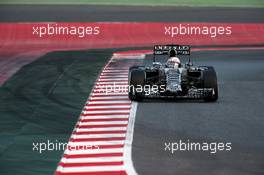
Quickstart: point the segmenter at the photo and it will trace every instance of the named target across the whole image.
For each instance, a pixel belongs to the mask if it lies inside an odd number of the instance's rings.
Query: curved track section
[[[217,71],[220,91],[220,95],[219,100],[215,103],[206,103],[198,101],[145,101],[138,104],[133,145],[133,153],[132,155],[136,170],[140,174],[164,174],[168,175],[181,174],[190,175],[194,173],[203,175],[208,174],[216,175],[221,174],[243,175],[250,174],[264,174],[263,164],[264,160],[263,156],[264,138],[263,130],[264,124],[263,114],[264,98],[264,69],[263,50],[255,51],[216,51],[196,52],[192,55],[195,65],[213,65]],[[232,142],[232,151],[219,151],[213,154],[205,151],[175,151],[173,153],[165,149],[165,143],[179,143],[180,140],[187,142],[205,142],[209,143],[216,142]],[[151,56],[147,56],[145,61],[147,65],[150,63]]]
[[[136,108],[128,98],[127,90],[128,80],[128,68],[132,65],[141,63],[145,55],[141,53],[140,55],[124,56],[114,55],[102,71],[96,82],[92,92],[83,110],[72,134],[66,149],[56,171],[56,175],[80,175],[78,174],[116,175],[135,174],[131,158],[131,148],[133,136],[134,118]]]

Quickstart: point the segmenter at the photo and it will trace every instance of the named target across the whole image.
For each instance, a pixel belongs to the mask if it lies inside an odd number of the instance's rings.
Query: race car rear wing
[[[174,49],[175,50],[177,55],[190,55],[190,48],[192,48],[188,45],[155,45],[154,48],[154,52],[153,50],[154,55],[164,55],[168,54],[171,49]]]

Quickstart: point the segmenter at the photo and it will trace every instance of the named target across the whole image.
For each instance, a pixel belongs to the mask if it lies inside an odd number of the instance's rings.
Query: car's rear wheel
[[[129,91],[128,96],[129,94],[129,99],[133,101],[141,101],[143,99],[144,95],[144,91],[143,91],[145,83],[145,71],[141,69],[135,68],[131,68],[129,72]],[[142,92],[141,90],[142,88]]]
[[[215,71],[213,67],[207,67],[207,70],[204,70],[203,73],[203,88],[212,88],[213,90],[211,94],[206,94],[208,95],[204,97],[204,101],[209,102],[213,102],[217,101],[218,97],[218,91],[217,76]]]

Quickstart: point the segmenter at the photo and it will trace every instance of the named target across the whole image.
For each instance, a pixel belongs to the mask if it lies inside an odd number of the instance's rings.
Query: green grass
[[[99,0],[101,1],[95,0],[60,0],[56,1],[52,0],[0,0],[0,4],[88,4],[109,5],[143,5],[164,6],[171,6],[169,5],[178,6],[220,6],[227,7],[225,6],[232,7],[264,7],[264,1],[262,0]]]

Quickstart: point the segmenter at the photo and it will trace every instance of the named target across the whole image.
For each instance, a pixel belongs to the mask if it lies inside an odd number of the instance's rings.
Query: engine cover
[[[170,92],[176,93],[180,91],[182,91],[181,86],[181,75],[179,70],[178,69],[168,68],[166,70],[165,68],[166,80],[167,87],[166,85],[166,90]]]

